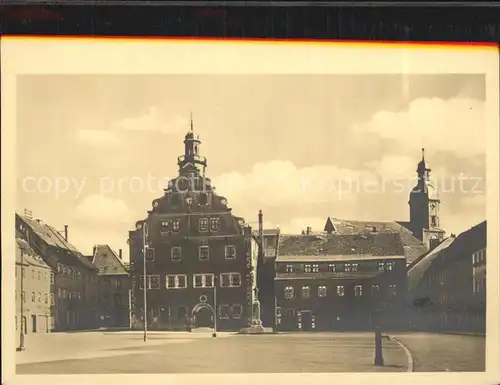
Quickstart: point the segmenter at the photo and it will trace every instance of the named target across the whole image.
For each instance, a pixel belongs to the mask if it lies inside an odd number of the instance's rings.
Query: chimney
[[[309,235],[311,234],[311,228],[309,225],[306,229],[306,234]]]
[[[122,259],[122,250],[120,247],[119,252],[119,257],[121,261]]]
[[[261,255],[260,256],[262,259],[264,256],[264,242],[263,223],[263,215],[262,210],[259,210],[258,217],[259,234],[260,252]]]
[[[64,238],[67,243],[68,241],[68,225],[64,225]]]

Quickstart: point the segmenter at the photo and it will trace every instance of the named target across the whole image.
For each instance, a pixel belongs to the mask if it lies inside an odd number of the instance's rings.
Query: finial
[[[190,130],[193,131],[193,114],[191,110],[190,119]]]
[[[422,160],[426,159],[425,158],[425,149],[423,148],[421,149],[422,153]]]

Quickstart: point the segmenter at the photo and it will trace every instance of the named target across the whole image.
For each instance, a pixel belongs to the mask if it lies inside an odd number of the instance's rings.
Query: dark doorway
[[[213,325],[213,312],[208,308],[203,307],[195,314],[194,315],[194,323],[196,327],[212,327]]]
[[[36,315],[32,315],[32,332],[35,333],[37,332],[37,317]]]
[[[301,312],[302,316],[302,330],[307,331],[312,330],[312,315],[310,311],[303,311]]]

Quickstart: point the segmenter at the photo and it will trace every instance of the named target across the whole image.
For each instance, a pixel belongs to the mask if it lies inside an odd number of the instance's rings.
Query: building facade
[[[54,297],[54,305],[52,309],[52,330],[59,331],[97,328],[98,324],[98,286],[97,277],[98,269],[72,245],[68,241],[68,230],[65,226],[64,235],[51,226],[42,222],[41,220],[16,214],[16,230],[21,238],[35,251],[51,269],[53,276],[50,295]]]
[[[130,291],[131,287],[129,273],[122,259],[122,250],[120,249],[118,255],[113,251],[109,245],[95,245],[93,249],[92,263],[99,269],[98,278],[99,291],[98,289],[99,325],[102,327],[126,327],[130,326],[130,320],[129,316],[130,310]]]
[[[408,272],[409,286],[409,294],[412,305],[412,322],[415,329],[426,330],[462,331],[481,333],[485,331],[486,293],[486,220],[455,237],[447,238],[431,252],[425,255],[410,267]]]
[[[150,328],[168,329],[173,328],[212,327],[216,321],[217,330],[236,330],[251,325],[253,308],[256,301],[257,248],[251,229],[242,218],[233,215],[226,198],[217,194],[209,178],[205,176],[206,160],[199,152],[201,142],[192,127],[184,137],[184,154],[178,158],[179,175],[170,181],[164,195],[154,201],[146,219],[136,222],[136,230],[129,232],[130,262],[130,272],[132,280],[132,299],[133,319],[135,327],[142,327],[144,320],[144,308],[147,307],[146,318]],[[144,306],[144,286],[146,286],[146,306]],[[212,316],[215,309],[216,319]]]
[[[277,308],[277,321],[279,330],[370,330],[377,326],[390,329],[402,328],[406,321],[400,317],[404,302],[406,290],[406,265],[403,246],[397,234],[377,234],[363,235],[302,235],[281,237],[276,265],[275,291]]]
[[[53,328],[54,319],[53,314],[54,298],[51,288],[54,276],[50,268],[36,252],[20,237],[16,237],[16,267],[15,271],[16,281],[16,289],[15,293],[16,303],[16,310],[15,321],[17,336],[23,327],[25,336],[34,333],[43,333],[50,332]]]

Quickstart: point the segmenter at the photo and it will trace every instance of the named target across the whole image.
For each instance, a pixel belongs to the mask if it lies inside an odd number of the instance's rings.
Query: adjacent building
[[[130,284],[129,273],[122,259],[122,250],[120,249],[118,255],[113,251],[109,245],[95,245],[93,249],[92,263],[99,269],[98,276],[98,293],[99,325],[102,327],[126,327],[130,326],[129,318],[130,308]]]
[[[486,220],[455,237],[449,237],[433,250],[420,258],[411,265],[408,271],[409,289],[409,301],[412,305],[412,324],[415,329],[455,331],[485,332],[486,292]]]
[[[431,170],[425,158],[424,149],[422,149],[422,158],[417,167],[417,185],[411,190],[409,198],[409,221],[357,221],[340,219],[332,216],[327,218],[324,231],[330,234],[353,234],[377,232],[381,232],[396,233],[400,235],[405,248],[405,255],[407,259],[407,263],[410,264],[420,256],[429,250],[437,246],[444,238],[445,231],[441,229],[439,213],[440,201],[437,188],[431,180],[430,175]]]
[[[279,330],[369,330],[377,326],[388,328],[401,327],[407,321],[401,317],[406,291],[406,262],[403,245],[399,236],[391,233],[372,233],[374,234],[324,235],[304,235],[280,236],[279,251],[275,262],[276,266],[275,291],[277,309],[277,325]]]
[[[19,332],[23,327],[25,335],[36,333],[46,333],[53,329],[54,320],[53,315],[54,297],[52,287],[54,281],[54,277],[50,268],[44,261],[21,237],[20,233],[16,231],[16,267],[15,271],[16,283],[15,297],[16,301],[16,313],[15,318],[16,332]]]
[[[68,241],[68,227],[65,226],[64,235],[51,226],[42,222],[41,220],[16,214],[16,232],[50,268],[52,275],[50,276],[51,284],[50,296],[54,298],[52,311],[51,330],[58,331],[84,329],[96,328],[98,324],[98,286],[97,277],[98,269],[72,245]]]
[[[150,328],[186,328],[202,326],[212,327],[216,320],[217,330],[236,330],[251,325],[256,301],[256,284],[257,244],[250,227],[246,225],[244,219],[234,215],[228,205],[227,199],[215,192],[215,188],[205,174],[207,161],[200,153],[201,142],[191,123],[191,128],[184,138],[184,154],[178,158],[179,175],[170,181],[163,196],[153,201],[147,218],[136,223],[136,229],[129,232],[130,262],[130,272],[132,280],[132,298],[133,322],[136,327],[143,325],[145,315]],[[147,312],[144,311],[144,287],[147,295]]]

